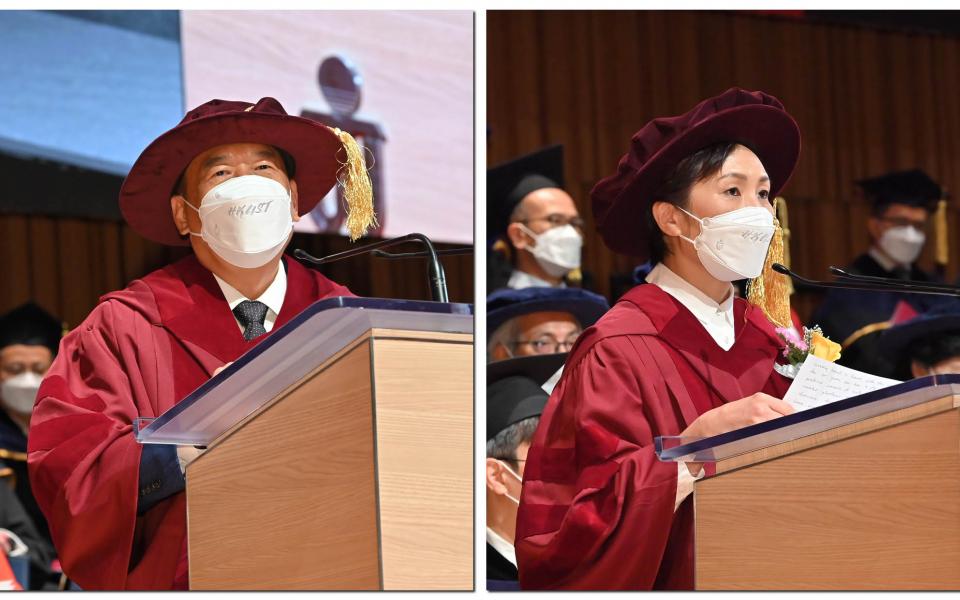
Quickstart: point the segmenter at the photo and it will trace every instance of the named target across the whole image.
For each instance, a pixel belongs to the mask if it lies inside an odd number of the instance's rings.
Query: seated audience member
[[[518,290],[510,289],[497,290],[487,297],[488,362],[502,360],[516,356],[568,352],[581,332],[602,316],[610,307],[603,296],[581,289],[527,288]]]
[[[488,292],[505,286],[516,289],[531,287],[566,287],[566,281],[579,285],[584,223],[571,196],[563,190],[563,147],[558,144],[488,169],[488,239],[494,243],[488,262]]]
[[[16,494],[42,538],[51,544],[47,522],[33,495],[27,467],[27,440],[31,417],[41,382],[56,356],[63,328],[62,323],[32,302],[20,306],[0,317],[0,413],[0,456],[14,472]]]
[[[561,366],[566,353],[524,357],[488,364],[487,411],[486,482],[487,504],[486,516],[487,590],[519,590],[515,552],[513,546],[517,511],[526,454],[548,396],[541,384]]]
[[[879,348],[895,367],[894,377],[902,380],[937,374],[960,374],[960,301],[952,300],[939,305],[907,321],[886,330],[881,334]]]
[[[941,187],[920,169],[886,174],[858,182],[873,207],[866,224],[871,242],[869,249],[854,260],[845,270],[854,274],[913,281],[933,281],[934,277],[917,266],[916,261],[924,247],[931,218],[942,195]],[[827,336],[841,344],[842,354],[839,362],[849,367],[882,376],[895,377],[894,367],[878,349],[880,332],[931,308],[941,301],[940,297],[892,292],[845,290],[830,290],[810,321],[820,325]]]

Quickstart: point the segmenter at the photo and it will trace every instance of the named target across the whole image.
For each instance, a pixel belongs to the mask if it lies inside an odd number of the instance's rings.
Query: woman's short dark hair
[[[667,202],[675,206],[687,208],[689,201],[689,192],[694,185],[718,172],[727,158],[740,143],[736,142],[722,142],[704,148],[688,156],[679,163],[663,185],[657,190],[647,212],[647,224],[649,235],[649,262],[654,265],[662,261],[667,252],[664,236],[653,216],[653,203],[659,201]]]

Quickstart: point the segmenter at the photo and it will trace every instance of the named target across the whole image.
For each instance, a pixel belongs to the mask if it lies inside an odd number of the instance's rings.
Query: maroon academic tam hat
[[[633,136],[628,153],[621,158],[616,173],[599,181],[591,191],[592,208],[599,232],[610,249],[619,253],[647,259],[649,235],[645,217],[653,196],[683,159],[701,149],[721,142],[738,142],[750,147],[758,156],[771,180],[771,199],[785,186],[798,160],[800,149],[800,134],[798,126],[777,98],[760,91],[752,92],[737,88],[731,88],[718,96],[704,100],[683,115],[653,119]]]
[[[340,165],[336,155],[343,145],[337,133],[323,124],[304,118],[289,115],[275,98],[265,97],[255,104],[243,101],[211,100],[188,112],[178,125],[160,136],[143,151],[127,175],[120,192],[120,209],[125,219],[133,229],[148,239],[167,245],[189,245],[178,233],[171,216],[170,197],[179,178],[194,157],[215,146],[233,143],[259,143],[273,146],[287,152],[295,161],[300,215],[313,209],[335,184]]]

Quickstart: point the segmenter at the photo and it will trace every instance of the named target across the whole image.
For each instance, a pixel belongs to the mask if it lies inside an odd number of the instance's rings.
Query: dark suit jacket
[[[517,568],[499,553],[489,542],[486,546],[487,552],[487,590],[494,591],[519,590],[518,573]]]

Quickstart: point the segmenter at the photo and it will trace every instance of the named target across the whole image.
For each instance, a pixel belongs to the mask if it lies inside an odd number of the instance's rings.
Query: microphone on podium
[[[916,281],[907,281],[895,279],[851,274],[839,268],[833,266],[829,267],[830,271],[838,276],[838,280],[831,282],[812,280],[801,276],[779,263],[774,263],[770,266],[775,272],[791,277],[795,282],[814,287],[889,292],[895,292],[960,297],[960,287],[951,285]]]
[[[428,276],[432,300],[439,302],[449,302],[447,287],[443,266],[438,257],[444,255],[466,254],[474,252],[472,247],[456,248],[444,250],[437,250],[431,241],[426,235],[419,233],[411,233],[406,235],[371,243],[338,253],[319,258],[315,257],[300,249],[296,249],[292,252],[296,258],[310,263],[314,265],[321,265],[363,254],[370,253],[377,257],[394,259],[415,258],[423,257],[428,258]],[[386,252],[380,249],[409,242],[418,242],[424,245],[426,249],[419,252],[397,253],[397,254]]]

